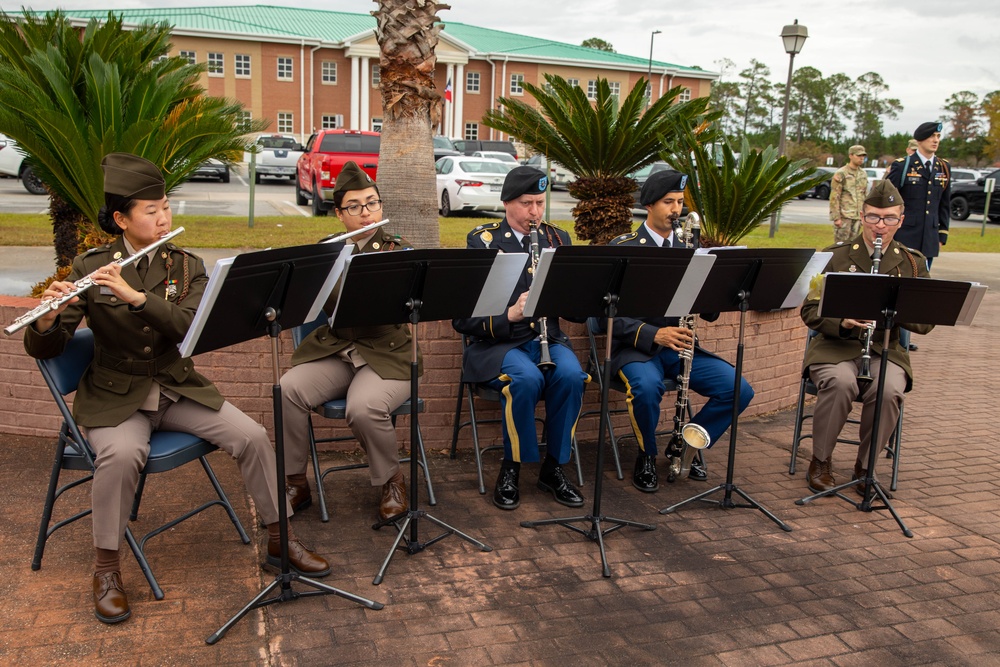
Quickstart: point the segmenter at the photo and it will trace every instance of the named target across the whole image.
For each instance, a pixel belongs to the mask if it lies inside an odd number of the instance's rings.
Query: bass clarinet
[[[93,278],[98,271],[94,271],[74,282],[74,289],[68,294],[60,297],[43,300],[38,306],[19,317],[9,326],[4,329],[4,333],[9,336],[27,326],[81,294],[94,285]],[[184,231],[184,227],[179,227],[151,244],[145,247],[128,257],[119,259],[113,262],[123,267],[133,263],[152,251],[166,243]]]
[[[547,327],[547,318],[541,316],[537,321],[540,349],[540,360],[536,366],[543,371],[555,368],[556,364],[551,358],[550,354]],[[532,276],[534,276],[540,257],[540,250],[538,224],[538,220],[531,220],[528,222],[530,242],[530,250],[531,268]]]
[[[706,429],[700,425],[685,421],[688,413],[690,376],[693,363],[696,315],[690,314],[680,318],[679,326],[689,330],[692,337],[692,346],[678,353],[681,361],[681,371],[677,378],[677,392],[673,422],[674,427],[671,441],[667,449],[668,467],[667,482],[673,482],[688,475],[696,451],[707,448],[711,443],[711,439]],[[693,247],[693,240],[700,229],[700,220],[698,214],[690,211],[679,234],[679,239],[688,247]]]
[[[871,374],[871,347],[874,334],[875,326],[874,322],[870,322],[866,327],[861,336],[861,340],[863,349],[860,367],[857,377],[859,382],[870,382],[874,380]],[[882,234],[876,234],[874,241],[874,251],[872,257],[872,265],[871,274],[878,274],[882,255]]]

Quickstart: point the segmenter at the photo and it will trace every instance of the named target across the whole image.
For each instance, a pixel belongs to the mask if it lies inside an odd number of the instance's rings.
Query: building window
[[[512,74],[510,82],[510,94],[515,95],[523,95],[524,89],[523,90],[524,74]]]
[[[596,100],[597,96],[597,80],[589,80],[588,82],[587,95],[588,100]]]
[[[542,87],[545,92],[550,95],[555,95],[556,92],[554,87],[547,80]]]
[[[478,140],[478,123],[470,123],[465,123],[464,140]]]
[[[179,56],[187,60],[189,64],[196,64],[196,51],[190,51],[182,50],[179,52]]]
[[[323,114],[321,121],[322,129],[338,129],[343,127],[344,122],[344,118],[342,114]]]
[[[383,118],[371,118],[371,131],[380,133],[382,130]]]
[[[682,89],[680,93],[678,98],[680,102],[686,102],[691,100],[691,89],[686,87]]]
[[[250,78],[251,74],[251,56],[247,54],[235,54],[235,76],[239,78]]]
[[[248,110],[243,110],[238,113],[236,125],[239,130],[243,132],[249,132],[252,119],[252,112]]]
[[[277,79],[280,81],[293,81],[293,60],[289,57],[277,57]]]
[[[380,83],[380,65],[374,63],[371,68],[371,86],[374,88],[379,87]]]
[[[209,52],[207,61],[208,63],[208,74],[211,76],[224,76],[224,57],[222,53],[213,53]]]
[[[337,63],[332,61],[323,61],[321,64],[321,82],[324,84],[337,84]]]
[[[579,87],[579,79],[573,78],[567,79],[568,86],[575,87]]]
[[[476,72],[468,72],[466,75],[466,92],[471,93],[480,93],[480,73]]]
[[[278,133],[284,133],[289,134],[294,133],[294,114],[290,112],[279,112],[277,115],[277,129]]]
[[[618,99],[620,96],[620,82],[609,82],[610,93],[614,98]]]

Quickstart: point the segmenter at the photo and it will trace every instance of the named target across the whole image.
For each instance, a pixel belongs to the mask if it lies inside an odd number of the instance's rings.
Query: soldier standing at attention
[[[862,168],[866,158],[865,148],[859,144],[849,148],[849,161],[832,176],[829,210],[834,227],[834,242],[846,242],[855,237],[860,231],[860,213],[867,190],[867,174]]]

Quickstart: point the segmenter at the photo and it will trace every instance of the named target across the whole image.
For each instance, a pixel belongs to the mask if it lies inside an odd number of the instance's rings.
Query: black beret
[[[640,192],[640,205],[645,206],[652,205],[670,192],[682,191],[686,188],[687,175],[674,170],[663,170],[651,174],[647,179]]]
[[[500,196],[501,202],[508,202],[526,194],[542,194],[547,190],[548,179],[544,172],[529,166],[518,166],[507,173]]]
[[[348,161],[336,177],[333,192],[334,195],[341,192],[356,190],[363,190],[372,187],[378,192],[377,186],[374,180],[353,161]]]
[[[901,196],[897,189],[890,180],[886,179],[874,181],[870,191],[864,200],[864,204],[877,208],[888,208],[903,205],[903,201]]]
[[[932,134],[942,131],[942,123],[935,121],[930,122],[926,122],[919,125],[913,134],[914,139],[921,141],[928,139]]]
[[[132,199],[149,200],[159,200],[165,197],[165,181],[159,169],[152,162],[136,155],[125,153],[110,153],[104,157],[101,164],[104,174],[104,192]]]

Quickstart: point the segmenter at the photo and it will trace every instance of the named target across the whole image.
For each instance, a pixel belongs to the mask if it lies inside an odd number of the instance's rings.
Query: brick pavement
[[[914,359],[918,385],[907,401],[899,488],[894,505],[916,536],[907,540],[886,513],[862,513],[836,498],[796,507],[794,500],[805,494],[804,459],[793,478],[786,473],[794,413],[787,411],[741,422],[736,484],[795,528],[785,534],[755,510],[691,507],[665,517],[655,511],[707,487],[689,482],[668,486],[650,497],[607,475],[603,511],[610,515],[652,522],[656,531],[621,530],[606,537],[613,577],[602,578],[596,545],[561,527],[520,528],[518,520],[570,515],[529,485],[535,471],[527,465],[521,509],[502,514],[477,493],[471,454],[454,461],[435,451],[431,464],[440,505],[429,511],[495,547],[484,554],[453,536],[414,556],[397,554],[381,587],[370,583],[391,541],[390,531],[369,529],[376,497],[363,470],[338,474],[327,481],[332,523],[321,524],[315,507],[293,522],[297,532],[335,563],[329,584],[387,603],[383,611],[370,611],[336,597],[309,597],[252,612],[212,648],[203,640],[273,577],[258,570],[259,549],[242,545],[216,509],[150,541],[149,555],[167,598],[154,602],[134,562],[128,559],[124,574],[134,616],[121,626],[107,627],[94,620],[89,602],[90,525],[87,519],[53,537],[40,572],[28,568],[52,449],[45,439],[4,436],[0,462],[11,479],[0,491],[3,520],[0,597],[0,661],[6,664],[273,665],[653,665],[1000,665],[1000,469],[995,428],[1000,351],[993,333],[1000,324],[1000,295],[991,293],[974,327],[937,330],[923,339]],[[206,497],[200,471],[192,467],[151,480],[140,523],[148,526],[182,499]],[[233,463],[215,453],[213,463],[250,531],[256,523]],[[833,457],[838,478],[849,475],[854,455],[842,444]],[[709,484],[721,481],[724,451],[711,452]],[[485,475],[492,481],[498,464],[490,455]],[[585,466],[593,469],[593,447],[585,447]],[[68,503],[85,506],[85,492]],[[425,520],[421,536],[436,534]]]

